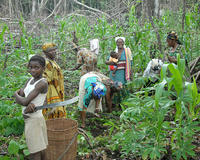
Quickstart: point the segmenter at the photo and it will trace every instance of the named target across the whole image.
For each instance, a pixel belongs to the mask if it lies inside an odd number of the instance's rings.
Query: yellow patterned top
[[[47,79],[48,85],[47,100],[47,104],[50,104],[58,102],[64,101],[64,79],[62,71],[59,66],[56,62],[52,60],[46,59],[46,67],[43,76]],[[59,118],[65,118],[66,116],[66,112],[64,106],[60,106],[55,109],[45,109],[43,110],[43,114],[46,119]]]

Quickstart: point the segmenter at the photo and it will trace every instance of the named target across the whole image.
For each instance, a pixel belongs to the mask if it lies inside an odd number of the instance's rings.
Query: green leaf
[[[19,151],[20,147],[20,146],[16,141],[12,140],[11,140],[8,147],[8,152],[11,154],[17,155]]]
[[[156,88],[155,99],[155,103],[157,109],[159,106],[159,100],[162,95],[164,88],[164,87],[167,82],[164,78],[163,81],[159,84],[158,85]]]
[[[10,160],[10,157],[6,156],[2,156],[4,157],[0,157],[0,160]]]
[[[161,82],[164,78],[165,80],[167,76],[167,69],[169,64],[163,64],[161,71],[161,75],[160,73],[161,77]]]
[[[172,79],[173,77],[172,83],[173,81],[173,86],[174,86],[176,91],[179,97],[180,92],[183,90],[183,82],[182,77],[179,70],[175,67],[177,65],[173,64],[171,64],[168,66],[170,71],[172,74]]]
[[[25,156],[28,156],[30,153],[28,149],[24,149],[23,152]]]
[[[184,59],[180,59],[180,55],[178,53],[177,58],[177,62],[178,68],[181,74],[181,76],[183,76],[185,69],[185,60]]]

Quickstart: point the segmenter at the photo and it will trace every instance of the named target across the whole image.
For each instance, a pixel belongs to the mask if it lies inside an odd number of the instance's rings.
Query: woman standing
[[[187,81],[190,81],[190,74],[188,64],[188,58],[186,54],[185,57],[183,55],[182,50],[183,52],[183,47],[181,42],[179,41],[177,33],[173,31],[172,31],[168,33],[167,40],[166,39],[169,48],[167,55],[169,62],[177,64],[177,54],[180,54],[181,58],[184,58],[185,60],[186,64],[185,73],[185,77]]]
[[[125,44],[125,38],[123,37],[116,37],[115,40],[117,46],[115,51],[118,55],[118,62],[116,63],[107,61],[106,64],[109,65],[117,65],[117,69],[114,75],[113,76],[113,71],[110,71],[110,73],[109,77],[115,82],[121,82],[124,86],[126,83],[126,82],[131,80],[132,78],[132,58],[132,54],[130,48],[126,48]],[[127,91],[128,90],[124,88],[113,97],[113,102],[114,104],[118,104],[122,101],[122,97],[126,97],[128,93]]]
[[[174,63],[175,63],[176,65],[177,61],[176,57],[178,53],[181,55],[182,58],[183,56],[181,49],[182,50],[181,42],[179,41],[177,33],[173,31],[172,31],[168,33],[167,40],[166,39],[169,49],[171,50],[169,50],[167,55],[169,62]]]
[[[117,72],[116,70],[114,77],[111,70],[110,73],[110,78],[114,81],[118,81],[124,84],[131,79],[131,75],[132,71],[131,68],[132,54],[130,48],[126,48],[124,44],[125,42],[125,38],[123,37],[116,37],[115,40],[117,46],[116,48],[116,52],[118,55]],[[116,65],[115,63],[107,61],[106,64],[109,65]]]
[[[16,102],[21,105],[24,106],[22,110],[23,118],[24,116],[25,126],[25,131],[24,129],[27,146],[30,153],[29,158],[35,160],[41,160],[46,159],[45,156],[45,152],[48,144],[47,135],[46,123],[41,110],[34,112],[35,108],[35,107],[40,106],[44,104],[47,92],[48,86],[46,79],[41,75],[43,74],[45,67],[45,59],[42,57],[37,55],[33,55],[29,61],[28,66],[28,71],[32,76],[21,89],[16,91],[15,94]]]
[[[42,49],[46,57],[46,66],[43,77],[44,76],[47,80],[48,84],[47,100],[47,104],[49,104],[64,101],[64,79],[62,71],[58,64],[57,64],[55,60],[56,54],[56,50],[57,48],[55,44],[53,43],[45,43],[42,47]],[[61,118],[65,118],[66,116],[66,112],[64,106],[61,106],[54,109],[43,109],[43,114],[46,119]]]

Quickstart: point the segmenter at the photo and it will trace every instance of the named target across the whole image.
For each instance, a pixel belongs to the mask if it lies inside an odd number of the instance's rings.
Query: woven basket
[[[48,143],[48,148],[47,146],[46,154],[47,160],[56,160],[63,154],[75,135],[78,131],[78,124],[75,120],[69,119],[51,119],[46,121],[47,125]],[[77,151],[77,138],[75,138],[75,140],[70,147],[68,151],[64,156],[62,159],[63,160],[74,160],[76,159]]]

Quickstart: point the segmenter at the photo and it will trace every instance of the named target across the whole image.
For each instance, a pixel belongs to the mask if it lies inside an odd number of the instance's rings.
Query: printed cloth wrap
[[[82,65],[81,75],[83,75],[91,71],[96,71],[97,69],[97,55],[93,52],[87,49],[81,49],[77,54],[77,65]]]
[[[84,87],[86,91],[86,95],[85,93],[83,103],[85,108],[86,106],[86,109],[89,105],[92,98],[92,94],[93,94],[99,98],[99,99],[104,96],[105,96],[107,90],[104,84],[100,82],[99,83],[97,77],[88,77],[85,82],[85,87]]]
[[[53,103],[60,102],[64,101],[64,79],[62,71],[58,64],[54,61],[47,59],[46,60],[46,67],[43,76],[44,77],[47,79],[48,85],[47,100],[47,104],[51,104]],[[65,118],[66,116],[66,112],[64,106],[60,106],[52,109],[51,108],[47,109],[43,109],[43,114],[45,118],[46,119],[61,118]]]

